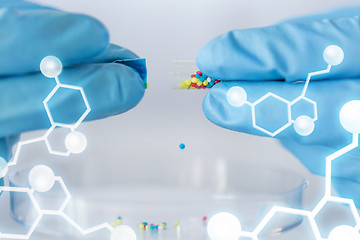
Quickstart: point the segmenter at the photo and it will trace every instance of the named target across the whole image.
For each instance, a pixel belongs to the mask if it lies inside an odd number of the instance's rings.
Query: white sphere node
[[[44,58],[43,58],[40,64],[40,69],[43,75],[49,78],[53,78],[58,76],[61,73],[62,69],[62,64],[60,60],[57,57],[53,56],[48,56]]]
[[[222,212],[217,214],[210,218],[210,219],[207,226],[207,232],[211,240],[238,240],[241,234],[241,225],[237,217],[229,213],[225,212]]]
[[[314,130],[315,126],[313,119],[308,116],[304,115],[302,115],[297,118],[294,123],[294,128],[297,133],[302,136],[307,136],[311,134]]]
[[[340,122],[344,129],[352,133],[360,133],[360,100],[354,100],[345,104],[342,108],[340,112]]]
[[[227,92],[226,97],[229,104],[235,107],[240,107],[244,105],[247,99],[247,94],[245,90],[243,88],[235,86],[237,87],[235,87],[230,88]]]
[[[76,131],[72,131],[66,136],[65,141],[65,145],[68,150],[72,153],[77,154],[82,152],[86,149],[87,145],[87,140],[85,136],[85,135],[80,132]]]
[[[42,165],[37,165],[31,169],[29,174],[28,176],[28,180],[30,185],[35,191],[40,192],[46,192],[50,190],[53,186],[55,182],[55,176],[53,172],[48,166]]]
[[[334,45],[329,45],[331,46],[326,47],[323,54],[323,57],[326,63],[333,66],[338,65],[343,61],[344,57],[344,53],[342,49],[338,46]]]
[[[7,162],[4,158],[0,157],[0,178],[2,178],[7,175],[8,171],[8,164]]]
[[[328,240],[360,240],[360,235],[353,227],[345,225],[343,225],[335,228],[331,231],[329,235]]]
[[[112,231],[111,236],[111,240],[135,240],[137,239],[136,234],[132,228],[128,226],[124,225],[119,225],[121,226],[118,226]]]

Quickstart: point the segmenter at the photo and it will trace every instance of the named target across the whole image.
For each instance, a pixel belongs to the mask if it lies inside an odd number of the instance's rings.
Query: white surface
[[[77,154],[82,153],[86,148],[87,144],[87,140],[85,136],[85,135],[80,132],[76,131],[72,131],[66,136],[65,141],[65,145],[68,150],[72,153]]]
[[[8,166],[7,162],[4,158],[0,157],[0,178],[6,176],[8,172]]]
[[[46,192],[50,190],[53,186],[55,182],[55,176],[52,170],[48,167],[44,165],[38,165],[31,169],[31,170],[29,174],[28,179],[30,185],[35,191],[42,192]]]
[[[334,66],[338,65],[343,61],[344,57],[344,53],[342,49],[338,46],[334,45],[330,45],[332,46],[328,46],[324,51],[324,52],[323,56],[325,61],[330,65]]]
[[[207,225],[207,231],[209,236],[211,240],[237,240],[241,234],[241,225],[237,217],[230,213],[226,212],[220,212],[211,217]]]
[[[354,134],[356,134],[360,133],[360,101],[358,100],[352,100],[344,105],[341,110],[340,113],[340,122],[344,129]]]
[[[307,136],[311,134],[314,130],[315,126],[314,120],[308,116],[304,115],[302,115],[297,118],[294,123],[294,128],[297,133],[302,136]]]
[[[117,0],[40,0],[39,2],[69,11],[85,13],[97,17],[109,28],[112,42],[131,49],[148,60],[148,73],[150,86],[142,102],[134,109],[122,115],[86,124],[79,128],[87,135],[88,146],[84,153],[64,160],[62,169],[57,169],[57,175],[63,171],[74,174],[74,179],[67,179],[74,184],[97,184],[98,178],[105,177],[113,181],[153,184],[189,179],[196,184],[201,184],[201,167],[214,159],[220,158],[260,165],[296,170],[310,179],[310,188],[307,195],[306,208],[312,208],[323,192],[323,180],[310,174],[290,153],[280,147],[274,139],[256,137],[224,130],[208,122],[202,112],[201,104],[206,91],[188,91],[172,90],[170,75],[171,71],[171,59],[195,59],[199,49],[212,38],[231,29],[257,27],[271,24],[287,18],[309,13],[323,12],[341,5],[358,2],[349,0],[291,0],[256,1],[244,0],[202,0],[198,1],[190,0],[129,0],[125,1]],[[283,239],[303,240],[299,229],[291,235],[286,235]],[[186,143],[186,155],[177,148],[181,142]],[[174,179],[174,172],[183,172],[183,179]],[[90,179],[81,178],[92,174],[94,178]]]
[[[56,57],[52,56],[48,56],[44,58],[43,58],[40,64],[40,70],[44,76],[48,77],[49,78],[54,78],[58,76],[61,73],[62,69],[62,64],[60,60]]]
[[[349,226],[340,226],[336,228],[329,234],[329,240],[344,240],[342,239],[351,240],[360,240],[360,235],[353,227]]]
[[[247,94],[245,90],[242,88],[237,86],[229,89],[226,96],[229,103],[231,105],[235,107],[240,107],[244,105],[247,99]]]
[[[136,235],[133,229],[128,226],[124,225],[122,225],[115,228],[111,235],[111,240],[137,240]]]

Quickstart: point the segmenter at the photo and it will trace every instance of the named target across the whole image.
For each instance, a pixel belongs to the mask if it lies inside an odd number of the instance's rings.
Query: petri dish
[[[302,208],[302,200],[303,192],[309,183],[297,173],[285,170],[272,169],[220,162],[219,164],[212,164],[202,171],[201,181],[181,181],[169,183],[165,181],[157,184],[149,183],[114,182],[106,177],[99,179],[98,185],[67,184],[72,197],[64,212],[83,228],[88,228],[105,222],[112,223],[121,215],[123,223],[132,227],[136,232],[138,240],[146,239],[161,240],[180,239],[193,240],[207,240],[206,227],[206,219],[218,212],[225,211],[231,212],[239,218],[243,230],[252,231],[266,214],[274,205],[296,208]],[[37,227],[35,232],[49,237],[63,239],[110,239],[109,231],[103,230],[83,236],[73,227],[58,216],[44,216]],[[11,193],[11,216],[19,224],[30,227],[36,213],[29,200],[24,194]],[[304,219],[300,216],[288,215],[276,216],[260,234],[260,239],[266,239],[291,230],[300,225]],[[35,193],[35,197],[42,209],[57,210],[66,196],[60,186],[55,185],[52,190],[46,193]],[[28,187],[27,177],[31,166],[15,170],[9,174],[9,181],[11,186]],[[166,230],[156,231],[145,231],[138,226],[143,222],[158,224],[166,221],[167,225]],[[176,221],[180,223],[179,227],[173,226]],[[66,172],[62,177],[66,180]]]

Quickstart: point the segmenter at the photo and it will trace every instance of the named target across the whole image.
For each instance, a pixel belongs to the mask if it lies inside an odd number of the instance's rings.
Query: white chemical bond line
[[[312,126],[314,122],[318,119],[316,102],[306,97],[305,97],[308,87],[310,81],[313,76],[329,73],[331,69],[330,63],[327,68],[327,69],[319,71],[312,72],[308,74],[303,90],[300,96],[291,101],[291,102],[271,92],[266,93],[266,94],[254,102],[252,103],[246,100],[247,96],[245,90],[240,87],[234,87],[229,90],[227,94],[227,98],[231,106],[240,107],[245,104],[251,107],[252,123],[253,127],[272,137],[274,137],[286,129],[293,124],[302,125],[296,123],[297,120],[292,120],[291,107],[301,100],[303,100],[313,105],[313,113],[314,117],[305,116],[307,121],[313,121],[306,124]],[[287,105],[287,123],[275,131],[271,131],[264,128],[258,125],[256,121],[256,113],[255,108],[264,101],[269,98],[273,98]],[[297,132],[301,135],[305,136],[311,134],[313,130],[313,128],[309,130]],[[242,94],[244,96],[238,96]]]
[[[330,72],[332,65],[330,64],[329,63],[327,69],[321,71],[317,71],[309,73],[305,82],[305,83],[302,93],[300,97],[305,97],[305,95],[307,91],[309,83],[310,83],[311,77],[318,75],[320,75],[325,74]]]

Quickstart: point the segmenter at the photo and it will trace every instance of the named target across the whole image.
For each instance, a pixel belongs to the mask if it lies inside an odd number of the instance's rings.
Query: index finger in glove
[[[360,47],[358,43],[360,39],[360,22],[359,17],[350,17],[348,18],[315,20],[311,21],[305,20],[278,24],[269,27],[231,31],[220,36],[212,40],[201,49],[197,57],[197,64],[199,69],[209,76],[223,80],[252,80],[259,81],[284,79],[289,82],[300,80],[304,80],[309,72],[326,69],[329,63],[322,58],[325,48],[331,45],[338,45],[346,55],[340,67],[334,67],[330,74],[313,77],[313,79],[346,78],[360,77],[359,59],[360,51]]]

